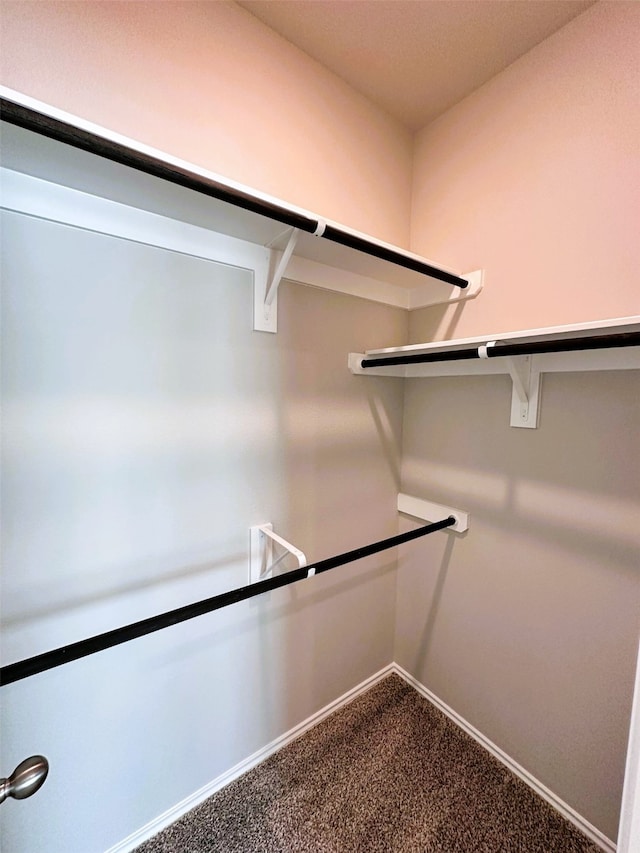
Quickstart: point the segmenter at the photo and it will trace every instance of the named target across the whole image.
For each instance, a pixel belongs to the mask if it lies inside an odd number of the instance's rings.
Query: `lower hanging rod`
[[[5,666],[0,669],[0,686],[6,685],[171,626],[307,578],[454,525],[457,521],[452,515],[445,519],[419,528],[315,563],[304,567],[239,588],[83,640]]]
[[[414,354],[404,354],[366,357],[361,360],[361,368],[369,368],[409,364],[434,363],[438,362],[535,354],[640,346],[640,332],[627,332],[623,333],[598,336],[590,336],[512,344],[493,341],[481,346],[464,349]]]

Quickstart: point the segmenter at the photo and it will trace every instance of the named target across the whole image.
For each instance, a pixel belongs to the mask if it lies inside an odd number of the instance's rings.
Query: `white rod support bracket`
[[[362,360],[367,357],[367,353],[349,353],[348,358],[348,368],[352,374],[356,375],[383,376],[389,376],[399,378],[405,378],[407,372],[404,365],[375,368],[373,370],[362,368]]]
[[[254,331],[262,331],[277,333],[277,299],[278,289],[294,250],[300,233],[300,229],[292,228],[289,232],[288,240],[285,249],[281,252],[275,249],[265,248],[266,262],[254,270]]]
[[[409,292],[408,310],[412,310],[433,305],[453,304],[476,298],[482,290],[484,285],[484,270],[476,270],[468,273],[464,273],[459,276],[468,282],[468,286],[462,289],[439,282],[440,287],[438,291],[434,293],[432,280],[428,283],[411,288]]]
[[[294,250],[301,231],[297,228],[292,228],[289,234],[287,244],[279,259],[276,267],[270,280],[267,285],[264,302],[266,306],[270,307],[277,293],[278,288]],[[276,250],[272,249],[272,255],[277,257]]]
[[[400,493],[397,500],[397,511],[431,523],[445,519],[451,516],[456,519],[456,523],[450,527],[444,529],[446,531],[465,532],[469,526],[469,514],[458,509],[424,500]]]
[[[469,286],[457,294],[454,290],[450,296],[449,302],[456,302],[476,298],[482,290],[484,285],[484,270],[480,269],[472,272],[463,274],[462,278],[466,279]]]
[[[273,525],[269,523],[250,527],[250,545],[249,584],[271,577],[274,567],[289,553],[293,555],[298,563],[298,569],[307,565],[307,558],[303,552],[273,532]],[[273,542],[285,549],[285,554],[273,561]]]
[[[270,276],[270,253],[268,249],[263,248],[264,255],[254,262],[253,274],[254,278],[254,306],[253,327],[254,331],[261,331],[277,334],[277,295],[276,293],[270,306],[265,303],[265,296]]]
[[[535,364],[533,356],[528,356],[518,356],[506,359],[508,368],[513,384],[510,425],[514,427],[537,428],[540,390],[540,373]]]

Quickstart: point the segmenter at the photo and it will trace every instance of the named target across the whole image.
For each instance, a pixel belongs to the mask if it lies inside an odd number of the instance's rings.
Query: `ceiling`
[[[412,130],[420,129],[593,4],[593,0],[240,0],[240,5],[286,39],[330,70]]]

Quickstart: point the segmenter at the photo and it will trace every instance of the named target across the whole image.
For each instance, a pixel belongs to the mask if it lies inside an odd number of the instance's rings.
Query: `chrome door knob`
[[[37,754],[26,759],[19,764],[8,778],[0,779],[0,803],[10,796],[16,799],[24,799],[34,794],[43,785],[49,770],[48,760],[43,756]]]

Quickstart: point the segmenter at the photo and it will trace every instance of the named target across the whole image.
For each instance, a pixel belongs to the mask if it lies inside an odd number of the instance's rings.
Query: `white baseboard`
[[[417,680],[395,662],[390,669],[402,678],[461,728],[553,807],[557,811],[606,853],[616,853],[616,844],[585,819],[519,764]]]
[[[218,791],[296,739],[395,671],[394,664],[390,664],[297,725],[207,784],[120,842],[108,849],[105,853],[130,853],[137,847],[178,820],[184,815]]]
[[[108,849],[105,853],[128,853],[170,825],[225,786],[304,734],[323,720],[353,700],[390,674],[395,673],[454,722],[553,807],[557,811],[606,853],[616,853],[616,844],[608,838],[463,718],[396,663],[392,663],[364,681],[230,769],[141,828],[114,846]]]

